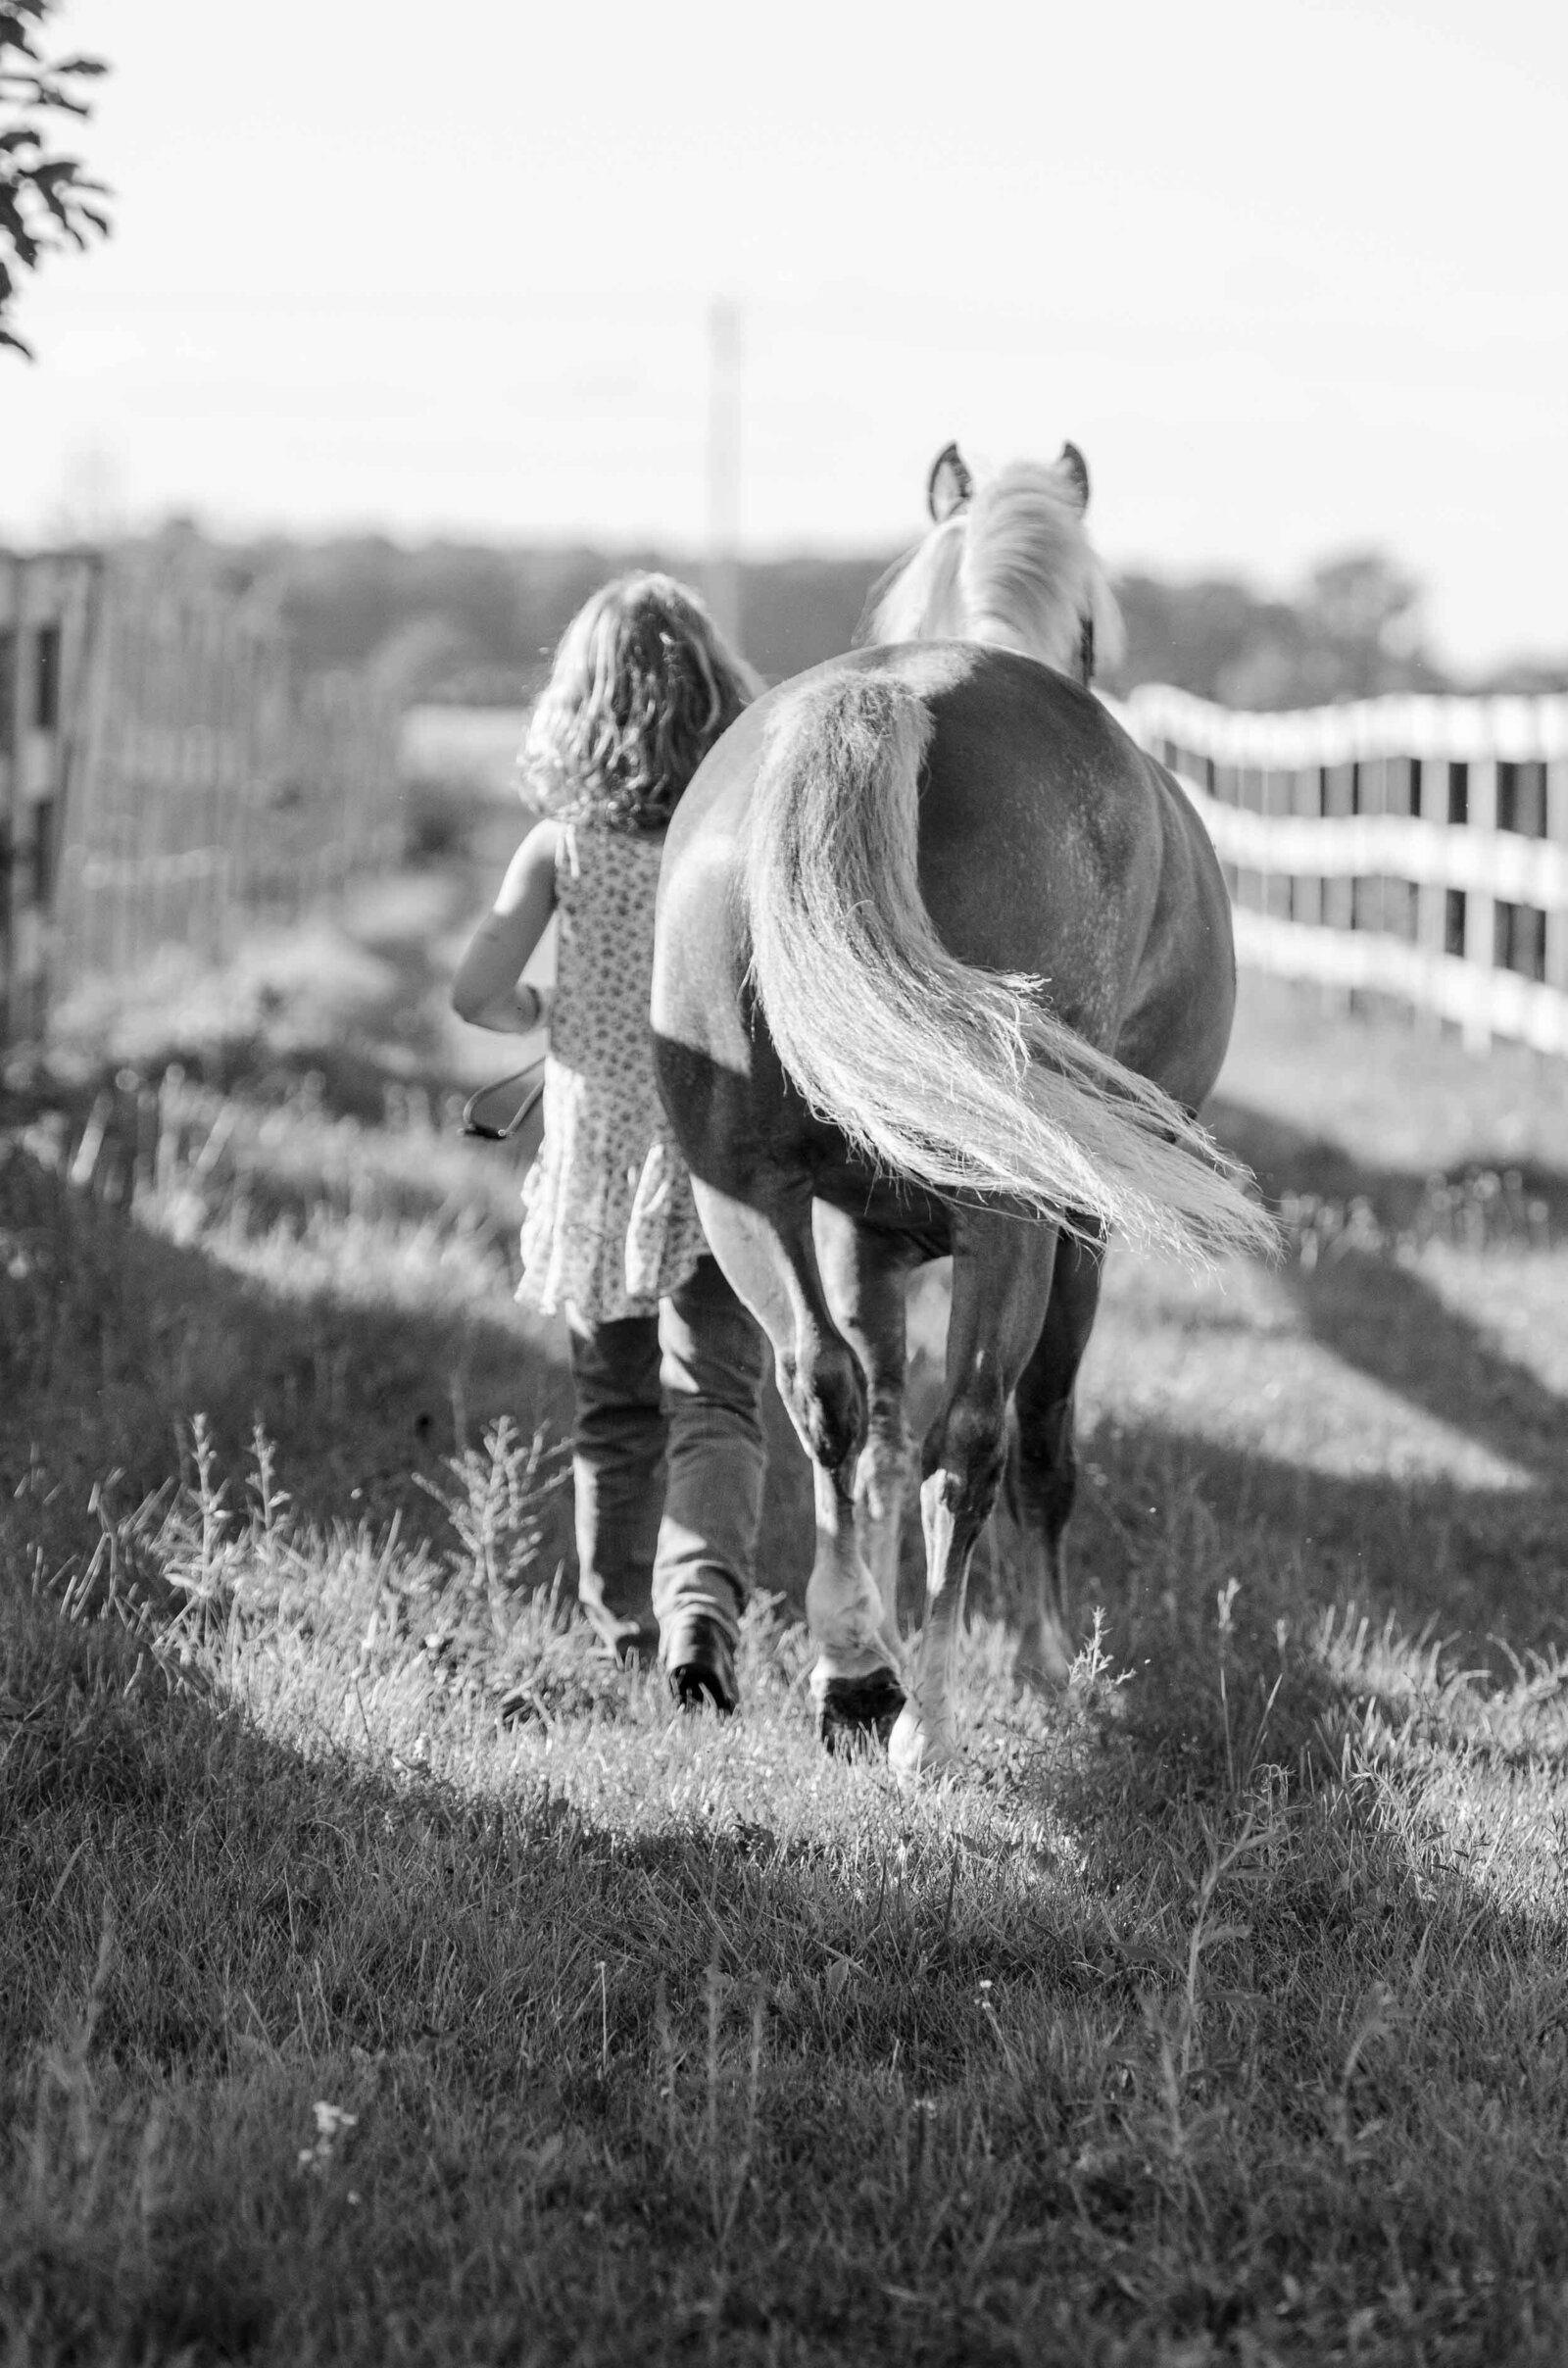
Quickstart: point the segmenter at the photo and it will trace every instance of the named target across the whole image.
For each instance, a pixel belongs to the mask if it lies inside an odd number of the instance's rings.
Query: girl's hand
[[[517,1032],[527,1034],[548,1023],[554,1001],[554,990],[521,980],[514,989],[514,1003],[518,1017]]]

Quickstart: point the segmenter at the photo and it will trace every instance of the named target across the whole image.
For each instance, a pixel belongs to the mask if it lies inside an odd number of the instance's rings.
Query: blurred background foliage
[[[167,523],[156,540],[197,547],[211,571],[232,582],[264,584],[281,605],[307,668],[368,665],[405,701],[514,708],[530,700],[561,631],[579,605],[610,573],[629,567],[663,567],[700,583],[701,564],[689,555],[647,548],[507,546],[451,540],[410,545],[373,532],[307,542],[280,537],[250,544],[214,543],[188,518]],[[1102,678],[1113,693],[1157,679],[1234,708],[1281,710],[1392,693],[1568,689],[1568,663],[1515,665],[1477,679],[1445,671],[1428,650],[1420,585],[1387,554],[1374,548],[1330,555],[1288,593],[1267,593],[1229,573],[1182,581],[1130,571],[1115,581],[1127,628],[1126,660]],[[743,561],[739,568],[742,632],[748,655],[768,681],[783,679],[850,646],[871,586],[896,553],[869,551],[856,555],[800,555]]]

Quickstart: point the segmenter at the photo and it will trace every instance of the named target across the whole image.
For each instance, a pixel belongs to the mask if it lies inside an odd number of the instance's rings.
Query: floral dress
[[[663,836],[618,832],[586,823],[560,826],[556,878],[560,944],[543,1102],[544,1125],[541,1153],[523,1185],[521,1304],[545,1312],[567,1308],[587,1324],[655,1313],[660,1300],[689,1279],[706,1248],[687,1170],[657,1091],[650,1039],[654,904]]]

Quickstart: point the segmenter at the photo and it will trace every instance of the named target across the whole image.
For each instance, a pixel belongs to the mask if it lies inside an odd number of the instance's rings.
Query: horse
[[[1228,895],[1203,824],[1171,774],[1134,743],[1089,686],[1096,657],[1117,634],[1117,610],[1085,529],[1088,467],[1070,444],[1054,464],[1016,463],[978,483],[951,445],[927,482],[930,529],[875,593],[859,647],[764,693],[716,743],[682,798],[667,833],[659,893],[652,1010],[656,1069],[712,1253],[771,1342],[781,1397],[813,1466],[817,1547],[806,1596],[819,1731],[829,1749],[874,1733],[902,1780],[944,1771],[960,1757],[952,1702],[954,1650],[970,1557],[1004,1480],[1023,1540],[1025,1605],[1014,1667],[1024,1680],[1061,1687],[1072,1665],[1062,1544],[1074,1494],[1073,1398],[1111,1230],[1198,1257],[1269,1248],[1271,1224],[1195,1115],[1217,1076],[1232,1026],[1235,972]],[[926,1615],[906,1686],[896,1607],[900,1523],[912,1459],[905,1410],[906,1282],[916,1265],[947,1254],[954,1260],[944,1391],[921,1451]]]

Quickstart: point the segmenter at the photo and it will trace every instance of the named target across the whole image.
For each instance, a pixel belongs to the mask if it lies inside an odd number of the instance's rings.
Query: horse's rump
[[[938,934],[918,884],[921,775],[945,694],[975,670],[976,652],[928,646],[815,673],[783,694],[767,724],[743,834],[743,882],[755,991],[779,1059],[811,1109],[872,1164],[940,1193],[999,1198],[1054,1224],[1106,1226],[1201,1256],[1267,1243],[1269,1225],[1206,1132],[1163,1091],[1071,1029],[1047,1001],[1038,975],[984,968],[958,959]],[[1096,927],[1115,916],[1087,914]]]

